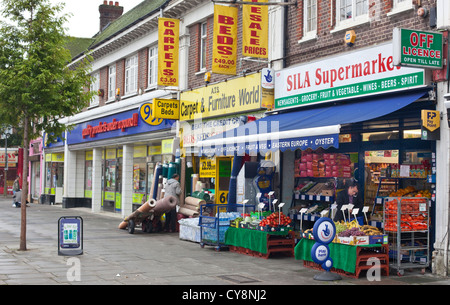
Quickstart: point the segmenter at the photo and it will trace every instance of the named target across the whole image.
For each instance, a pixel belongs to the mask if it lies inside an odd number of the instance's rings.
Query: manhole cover
[[[232,282],[241,284],[242,283],[249,283],[260,282],[260,281],[255,279],[240,275],[223,275],[218,277],[224,280],[230,281]]]

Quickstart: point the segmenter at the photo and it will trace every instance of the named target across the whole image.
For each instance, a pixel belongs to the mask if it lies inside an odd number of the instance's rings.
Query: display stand
[[[224,242],[226,230],[230,227],[230,219],[220,218],[220,211],[228,208],[231,210],[235,210],[239,207],[243,207],[243,205],[237,204],[233,205],[215,204],[201,204],[200,207],[199,223],[200,231],[200,245],[203,249],[205,245],[209,245],[214,246],[216,251],[220,251],[221,247],[228,247]],[[206,208],[216,211],[216,216],[211,216],[203,214]],[[255,210],[255,205],[248,205],[245,207]]]
[[[294,253],[295,241],[293,231],[285,232],[266,232],[255,230],[229,227],[225,235],[225,244],[229,246],[230,251],[251,256],[268,259],[273,254],[278,253],[293,257]]]
[[[385,233],[388,234],[388,238],[391,245],[390,257],[392,261],[391,266],[396,269],[399,276],[403,275],[405,269],[420,268],[423,274],[426,268],[430,265],[429,253],[430,249],[429,240],[429,202],[427,198],[413,197],[401,197],[397,198],[389,197],[384,206],[384,215]]]
[[[336,243],[329,244],[330,251],[330,255],[333,260],[333,268],[329,271],[351,278],[358,278],[362,272],[368,270],[373,267],[372,264],[368,264],[369,259],[377,258],[380,263],[380,268],[385,276],[389,276],[389,245],[385,244],[365,245],[347,245]],[[302,238],[295,248],[295,258],[298,260],[303,260],[303,266],[317,270],[323,271],[322,266],[314,262],[310,253],[315,241],[307,238]]]

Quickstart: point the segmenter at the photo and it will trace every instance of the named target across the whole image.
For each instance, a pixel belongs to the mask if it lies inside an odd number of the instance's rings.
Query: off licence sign
[[[393,33],[394,47],[394,65],[411,66],[433,69],[441,69],[443,66],[443,33],[419,31],[406,29],[395,28]]]

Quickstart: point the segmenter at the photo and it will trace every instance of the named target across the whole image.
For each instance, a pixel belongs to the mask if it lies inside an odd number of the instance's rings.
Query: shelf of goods
[[[407,181],[416,183],[419,182],[423,183],[427,183],[426,178],[420,178],[422,177],[417,178],[413,177],[414,178],[402,177],[382,177],[380,179],[378,188],[374,202],[372,210],[372,215],[378,210],[377,207],[382,207],[387,199],[385,198],[394,197],[424,197],[430,199],[432,195],[428,189],[419,190],[415,188],[417,187],[411,185],[404,188],[398,189],[400,181]],[[381,196],[380,190],[382,183],[386,180],[392,180],[395,191],[391,190],[386,196]]]
[[[200,207],[200,212],[198,224],[200,228],[200,245],[203,249],[205,245],[214,246],[216,251],[220,251],[221,247],[229,247],[224,243],[225,239],[225,234],[230,225],[231,222],[240,217],[241,213],[239,212],[219,212],[226,210],[236,210],[243,207],[243,205],[237,204],[233,205],[213,204],[202,204]],[[214,210],[218,212],[213,217],[204,213],[208,210]],[[255,205],[246,205],[245,209],[254,209]]]
[[[388,237],[390,248],[391,267],[397,269],[397,275],[403,275],[405,269],[420,268],[423,274],[430,263],[429,253],[430,249],[429,240],[429,202],[428,198],[412,197],[388,197],[384,204],[384,230]]]

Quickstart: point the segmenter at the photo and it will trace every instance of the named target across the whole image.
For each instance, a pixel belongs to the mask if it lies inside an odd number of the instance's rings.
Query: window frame
[[[207,21],[200,23],[199,34],[199,72],[206,71],[206,70],[207,60],[206,62],[207,40],[207,31],[208,33],[207,25]],[[203,31],[204,28],[204,33]]]
[[[148,48],[148,77],[147,88],[153,88],[157,87],[158,71],[158,45],[153,45]],[[151,64],[154,63],[153,71],[152,72]],[[152,55],[151,56],[153,50],[154,54]]]
[[[138,88],[138,67],[139,65],[138,54],[135,54],[125,59],[125,73],[124,92],[124,96],[136,93]]]
[[[92,80],[91,84],[90,85],[90,90],[91,92],[95,92],[97,94],[94,94],[90,102],[89,107],[95,107],[99,105],[99,97],[98,92],[100,88],[100,71],[97,71],[91,74]]]
[[[116,73],[117,69],[115,64],[108,67],[108,101],[113,101],[115,100],[116,90]],[[113,72],[112,74],[112,70],[113,68]]]
[[[318,16],[318,4],[317,0],[303,0],[303,33],[302,37],[299,41],[299,43],[317,38]],[[312,3],[310,2],[314,2],[315,10],[315,14],[314,18],[311,18],[310,14],[308,14],[308,5]],[[313,30],[308,31],[308,20],[313,20],[311,19],[315,19],[315,29]]]
[[[369,0],[351,0],[351,7],[352,17],[347,19],[341,20],[341,0],[336,0],[336,6],[335,15],[336,25],[334,32],[352,27],[360,25],[366,23],[370,21],[369,16]],[[357,1],[366,1],[366,12],[357,16],[356,17]]]

